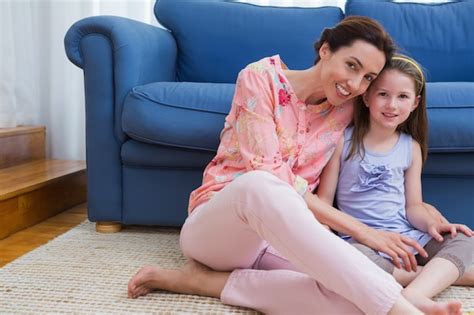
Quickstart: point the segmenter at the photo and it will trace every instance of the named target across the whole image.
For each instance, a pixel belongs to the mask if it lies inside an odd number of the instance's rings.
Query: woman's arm
[[[336,231],[356,238],[360,235],[366,234],[366,231],[369,227],[352,217],[332,207],[336,192],[340,168],[340,160],[344,143],[344,137],[341,137],[332,156],[323,170],[320,176],[320,180],[315,199],[309,191],[305,196],[306,203],[313,205],[310,208],[317,219],[320,222],[327,225]]]
[[[343,148],[344,142],[344,137],[342,136],[337,144],[336,148],[332,156],[322,171],[320,178],[319,184],[317,188],[317,194],[320,199],[330,205],[332,205],[334,201],[335,196],[337,187],[340,168],[340,160]]]
[[[280,152],[280,147],[275,120],[275,108],[278,104],[279,99],[274,97],[271,84],[271,80],[267,77],[265,72],[261,72],[253,69],[246,68],[240,72],[238,77],[232,106],[235,113],[236,119],[233,126],[238,143],[239,151],[247,171],[256,170],[261,170],[268,171],[289,184],[302,196],[308,189],[308,184],[306,180],[301,177],[294,174],[290,166],[284,161]]]

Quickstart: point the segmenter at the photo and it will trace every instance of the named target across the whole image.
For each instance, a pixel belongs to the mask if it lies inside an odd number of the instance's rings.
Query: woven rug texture
[[[251,310],[222,304],[218,299],[176,294],[158,291],[137,299],[127,299],[127,284],[131,276],[135,274],[140,267],[146,264],[157,265],[164,268],[173,268],[181,266],[185,260],[180,251],[178,242],[179,230],[145,227],[127,227],[119,233],[111,234],[95,233],[95,224],[86,221],[76,227],[46,244],[23,256],[0,269],[0,313],[99,313],[184,314],[259,314]],[[464,312],[474,314],[474,288],[456,287],[452,286],[437,296],[436,300],[458,299],[462,301]]]

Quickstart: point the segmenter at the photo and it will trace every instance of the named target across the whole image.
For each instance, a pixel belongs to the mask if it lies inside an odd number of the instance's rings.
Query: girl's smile
[[[370,112],[370,122],[371,126],[386,129],[394,130],[407,119],[412,111],[417,107],[420,98],[416,94],[415,85],[413,79],[409,76],[397,70],[392,69],[384,71],[374,84],[364,96],[364,101]]]

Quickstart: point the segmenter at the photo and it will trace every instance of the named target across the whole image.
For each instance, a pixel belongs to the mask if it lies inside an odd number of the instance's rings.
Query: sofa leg
[[[96,225],[96,231],[100,233],[114,233],[118,232],[122,229],[122,225],[120,223],[114,222],[108,222],[102,221],[104,222],[97,222]]]

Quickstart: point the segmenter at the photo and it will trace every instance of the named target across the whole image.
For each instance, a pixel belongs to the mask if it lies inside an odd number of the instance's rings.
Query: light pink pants
[[[240,176],[215,195],[211,200],[195,209],[187,219],[181,231],[180,244],[184,255],[219,271],[232,271],[221,295],[222,303],[248,307],[270,314],[357,314],[386,314],[400,296],[401,286],[389,275],[356,249],[327,230],[316,220],[303,199],[292,187],[268,172],[253,171]],[[254,270],[255,266],[262,269],[283,268],[294,270]]]

